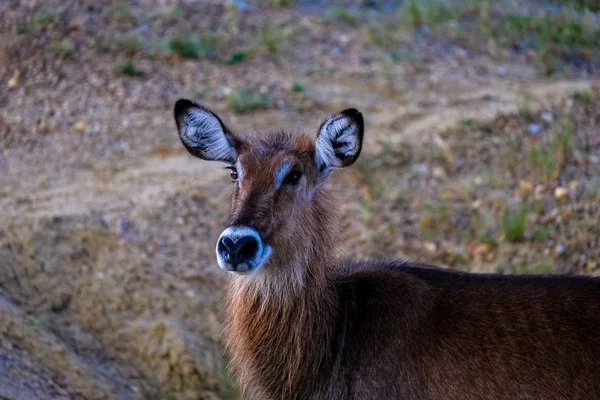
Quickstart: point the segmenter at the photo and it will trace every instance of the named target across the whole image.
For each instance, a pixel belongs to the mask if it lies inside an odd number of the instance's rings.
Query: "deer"
[[[180,140],[189,152],[200,159],[225,163],[232,180],[231,206],[227,223],[216,244],[217,264],[229,276],[224,302],[224,331],[231,372],[237,379],[244,399],[415,399],[473,400],[478,399],[600,399],[600,279],[574,275],[514,275],[470,273],[398,260],[345,260],[336,245],[342,236],[338,206],[326,181],[334,170],[351,166],[361,154],[364,129],[363,115],[356,109],[347,109],[327,118],[317,130],[316,137],[279,131],[260,133],[234,133],[211,110],[184,98],[175,103],[174,114]]]

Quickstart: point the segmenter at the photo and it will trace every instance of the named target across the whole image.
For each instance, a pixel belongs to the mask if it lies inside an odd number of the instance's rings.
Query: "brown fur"
[[[246,276],[232,275],[227,295],[226,310],[227,347],[231,355],[231,366],[247,399],[500,399],[600,399],[600,279],[563,276],[512,276],[468,274],[398,261],[378,261],[364,262],[340,261],[336,254],[337,230],[336,206],[321,183],[313,161],[315,149],[312,139],[278,133],[237,139],[238,160],[245,169],[244,180],[234,188],[230,225],[249,225],[259,230],[265,242],[273,248],[271,258],[257,273]],[[273,175],[284,160],[295,160],[306,179],[296,189],[274,190]]]

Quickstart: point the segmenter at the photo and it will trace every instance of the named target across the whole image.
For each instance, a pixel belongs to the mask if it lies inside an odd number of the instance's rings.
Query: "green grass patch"
[[[358,27],[360,20],[358,15],[354,12],[345,7],[341,6],[336,6],[333,10],[333,17],[338,20],[352,27]]]
[[[270,7],[290,7],[295,5],[296,4],[296,0],[259,0],[259,4],[263,6]]]
[[[553,3],[567,6],[568,7],[575,7],[581,9],[589,9],[592,11],[600,11],[600,0],[549,0]]]
[[[578,91],[573,94],[573,98],[574,100],[583,104],[589,105],[593,103],[593,98],[591,94],[588,92]]]
[[[533,119],[531,110],[528,104],[525,104],[520,107],[518,111],[518,115],[526,121],[531,122]]]
[[[295,81],[292,85],[292,91],[295,93],[303,93],[305,90],[305,88],[303,84],[297,81]]]
[[[214,34],[208,34],[196,35],[186,35],[171,39],[168,43],[169,50],[182,58],[186,58],[193,59],[209,57],[215,49],[216,45],[216,40]]]
[[[502,23],[496,26],[494,35],[510,46],[518,46],[525,50],[532,50],[536,52],[534,63],[538,69],[548,76],[560,70],[560,65],[572,59],[579,59],[590,62],[594,61],[593,56],[600,47],[600,26],[585,22],[572,13],[564,12],[556,15],[531,16],[516,14],[509,14],[502,17]]]
[[[469,47],[473,46],[478,47],[486,46],[494,57],[502,56],[499,50],[506,49],[523,54],[538,70],[547,75],[565,71],[564,67],[570,64],[578,68],[586,64],[597,64],[597,55],[600,48],[600,24],[596,23],[593,17],[580,11],[576,12],[571,9],[561,9],[557,12],[538,15],[528,15],[510,11],[489,0],[483,0],[479,2],[454,2],[442,0],[408,0],[393,18],[382,18],[370,27],[370,42],[389,51],[395,50],[391,39],[407,29],[427,34],[433,34],[444,39],[457,40],[461,46]]]
[[[76,49],[74,44],[71,40],[64,38],[66,39],[63,39],[59,42],[54,45],[54,51],[58,54],[64,56],[70,56],[74,54]]]
[[[129,55],[134,55],[143,51],[146,49],[146,40],[136,31],[132,31],[125,33],[120,33],[115,36],[113,40],[114,45],[119,49],[123,51]]]
[[[285,32],[283,27],[276,24],[269,20],[262,27],[260,33],[260,41],[264,47],[269,53],[274,55],[280,53],[287,45],[287,36]]]
[[[536,175],[546,181],[550,181],[557,176],[559,169],[556,164],[553,152],[548,148],[543,145],[544,144],[530,147],[527,160],[532,170]]]
[[[548,274],[552,272],[553,268],[553,263],[549,256],[545,255],[541,257],[541,259],[534,263],[530,265],[523,265],[514,272],[517,274]]]
[[[64,24],[68,23],[69,18],[67,12],[61,12],[46,10],[37,13],[34,17],[33,23],[33,27],[34,31],[41,31],[46,29],[53,25],[60,23],[60,24]]]
[[[247,88],[243,88],[235,91],[228,96],[227,95],[227,100],[231,109],[236,113],[241,114],[249,112],[254,110],[267,108],[272,106],[273,100],[269,94],[262,94]]]
[[[549,228],[544,226],[545,227],[540,227],[536,229],[533,233],[531,238],[536,241],[543,241],[547,239],[550,233],[550,229]]]
[[[433,30],[435,30],[449,21],[455,20],[458,16],[456,11],[440,0],[420,0],[422,1],[412,0],[407,3],[402,11],[401,19],[410,25],[414,29],[418,29],[426,25]]]
[[[504,238],[509,242],[519,242],[524,240],[525,238],[528,211],[526,207],[521,206],[514,209],[512,208],[507,208],[502,220],[502,226]]]
[[[226,63],[229,65],[233,65],[237,64],[242,63],[248,59],[248,53],[244,51],[237,51],[233,53],[232,53]]]
[[[136,67],[134,63],[130,62],[126,62],[117,66],[116,69],[117,72],[123,75],[126,75],[132,77],[143,77],[145,72],[141,70]]]
[[[558,168],[561,168],[571,160],[573,152],[574,142],[573,144],[574,136],[571,119],[566,116],[559,130],[555,135],[552,143]]]

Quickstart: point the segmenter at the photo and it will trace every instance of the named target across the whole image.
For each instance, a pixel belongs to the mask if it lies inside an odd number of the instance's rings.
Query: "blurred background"
[[[0,397],[12,399],[238,399],[220,340],[224,277],[215,263],[214,246],[228,212],[229,175],[220,166],[191,158],[179,143],[171,110],[177,98],[186,97],[211,107],[236,131],[290,130],[314,135],[326,116],[347,107],[360,108],[366,119],[366,142],[359,164],[334,176],[330,185],[339,198],[344,224],[343,251],[347,257],[406,258],[468,271],[510,273],[569,273],[597,275],[600,268],[600,21],[598,0],[455,1],[451,0],[394,1],[248,0],[212,1],[176,0],[2,0],[0,12]]]

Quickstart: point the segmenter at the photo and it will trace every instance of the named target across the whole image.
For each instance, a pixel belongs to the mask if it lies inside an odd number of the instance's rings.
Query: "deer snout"
[[[259,233],[253,228],[246,226],[231,226],[224,230],[218,240],[216,250],[218,263],[221,268],[227,271],[242,274],[246,274],[255,272],[264,265],[270,254],[271,250],[269,246],[265,246]]]

